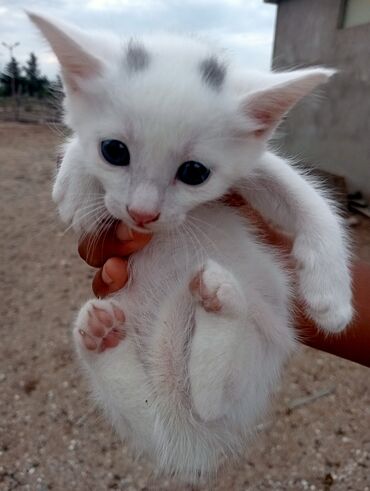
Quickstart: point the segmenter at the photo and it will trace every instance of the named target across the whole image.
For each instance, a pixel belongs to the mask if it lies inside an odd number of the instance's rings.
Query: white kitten
[[[214,471],[224,459],[245,449],[276,385],[283,364],[296,345],[290,318],[289,280],[277,255],[258,241],[254,233],[234,210],[215,202],[233,185],[266,217],[295,235],[293,255],[298,264],[299,292],[312,318],[327,332],[341,331],[352,318],[350,275],[344,233],[339,220],[324,198],[285,161],[267,151],[267,141],[286,112],[300,99],[329,78],[332,72],[319,68],[279,74],[261,74],[243,71],[229,63],[213,47],[195,38],[153,36],[138,42],[124,42],[86,33],[36,14],[29,14],[53,48],[61,64],[66,93],[65,107],[66,121],[74,135],[66,145],[64,158],[52,192],[63,219],[81,230],[101,229],[107,216],[122,220],[134,228],[155,233],[149,245],[129,260],[133,281],[110,299],[88,301],[80,311],[74,331],[75,344],[98,402],[110,417],[118,432],[138,449],[151,455],[159,467],[190,480]]]

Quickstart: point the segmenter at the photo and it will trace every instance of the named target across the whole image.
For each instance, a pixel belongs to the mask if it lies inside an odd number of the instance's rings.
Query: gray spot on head
[[[126,62],[127,66],[130,71],[135,72],[141,71],[147,68],[150,61],[150,57],[144,46],[137,41],[131,40],[128,44],[126,52]]]
[[[218,60],[215,56],[211,56],[200,63],[200,68],[202,79],[205,83],[215,90],[219,90],[222,86],[225,79],[226,73],[226,66]]]

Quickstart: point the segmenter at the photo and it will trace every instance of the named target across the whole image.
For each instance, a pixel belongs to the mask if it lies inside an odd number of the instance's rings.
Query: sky
[[[25,8],[48,14],[75,24],[84,29],[100,29],[114,32],[123,37],[149,32],[162,31],[199,33],[215,40],[224,47],[240,62],[253,69],[269,69],[271,62],[276,7],[261,0],[0,0],[0,70],[9,61],[9,52],[1,43],[11,44],[17,42],[21,43],[14,50],[14,55],[23,64],[31,51],[38,56],[42,72],[53,79],[59,71],[56,59],[35,28],[31,25],[24,12]]]

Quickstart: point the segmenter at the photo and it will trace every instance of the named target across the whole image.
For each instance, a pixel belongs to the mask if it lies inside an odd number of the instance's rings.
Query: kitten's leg
[[[208,260],[204,267],[195,275],[190,284],[190,289],[194,297],[201,305],[206,312],[214,313],[218,313],[228,317],[239,317],[242,311],[243,297],[236,279],[233,274],[228,271],[216,262],[212,260]]]
[[[103,204],[103,194],[100,189],[98,182],[93,176],[86,174],[83,165],[79,165],[84,158],[79,143],[76,139],[72,139],[66,147],[62,162],[57,174],[52,193],[53,200],[58,206],[59,214],[64,222],[73,224],[74,228],[78,230],[85,225],[90,227],[93,222],[92,217],[94,202],[98,214],[101,212]]]
[[[201,271],[196,274],[190,284],[191,291],[198,304],[195,313],[195,324],[189,360],[189,372],[192,400],[197,413],[205,422],[222,417],[227,411],[229,403],[237,396],[242,384],[240,380],[241,371],[240,347],[244,344],[243,333],[245,329],[245,302],[237,281],[233,275],[218,264],[210,259]]]
[[[308,312],[320,327],[332,332],[339,332],[350,322],[353,314],[352,304],[351,281],[348,262],[349,262],[345,233],[338,217],[323,197],[293,168],[282,159],[270,153],[266,153],[250,185],[239,190],[265,217],[296,236],[292,253],[297,263],[301,296],[306,303]]]
[[[123,439],[128,438],[142,450],[152,445],[152,434],[156,414],[152,406],[152,394],[145,371],[142,364],[137,355],[136,345],[128,328],[125,324],[125,316],[119,303],[112,299],[106,300],[90,300],[83,306],[78,315],[74,328],[74,335],[76,347],[89,380],[94,400],[108,416],[114,427]]]
[[[116,347],[125,336],[125,332],[123,326],[125,319],[124,313],[117,303],[111,300],[90,300],[82,307],[79,313],[75,324],[74,333],[78,346],[84,351],[100,353],[107,349]]]

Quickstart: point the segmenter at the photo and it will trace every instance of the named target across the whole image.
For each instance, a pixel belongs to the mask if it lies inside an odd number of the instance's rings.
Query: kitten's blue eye
[[[201,184],[207,180],[210,174],[210,170],[202,164],[198,162],[194,161],[187,161],[180,165],[177,171],[176,178],[177,179],[189,185],[197,185]]]
[[[105,160],[109,163],[116,166],[128,166],[130,162],[130,154],[127,146],[122,142],[118,140],[113,139],[109,139],[101,142],[101,153]]]

